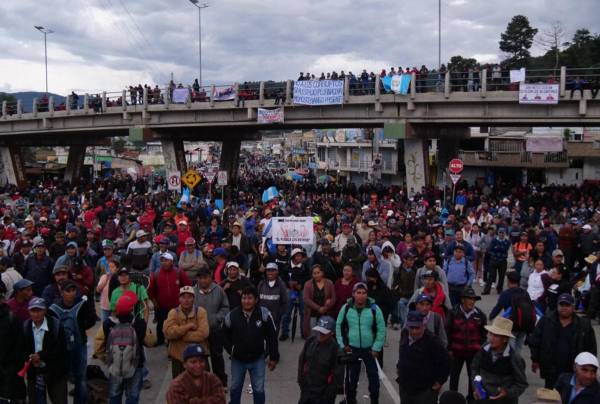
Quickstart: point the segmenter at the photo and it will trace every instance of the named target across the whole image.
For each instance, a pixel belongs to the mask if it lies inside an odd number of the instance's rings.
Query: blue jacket
[[[510,240],[506,237],[502,240],[496,238],[491,242],[488,249],[488,253],[491,259],[495,261],[502,261],[506,260],[508,255],[508,251],[511,246]]]
[[[386,328],[385,323],[381,309],[375,305],[374,299],[368,298],[366,307],[358,310],[354,305],[354,299],[350,298],[341,308],[336,323],[336,338],[339,346],[344,349],[344,337],[342,333],[342,324],[344,321],[344,314],[345,314],[348,330],[347,336],[349,345],[355,348],[368,348],[376,352],[380,352],[384,345],[386,337]],[[376,335],[373,335],[373,314],[372,305],[374,305],[376,316],[376,326],[377,330]],[[346,306],[348,306],[348,310],[346,312]]]
[[[475,273],[471,263],[465,256],[459,261],[456,260],[455,257],[451,257],[449,260],[445,261],[444,266],[444,272],[446,273],[448,284],[453,285],[467,285],[471,286],[475,277]]]
[[[36,255],[32,254],[25,259],[23,277],[33,282],[32,288],[35,296],[41,296],[45,287],[51,283],[52,279],[52,273],[54,266],[54,261],[48,256],[44,255],[41,260],[38,260]]]

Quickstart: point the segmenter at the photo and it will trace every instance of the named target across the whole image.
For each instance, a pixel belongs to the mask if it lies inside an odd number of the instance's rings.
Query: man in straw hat
[[[520,395],[524,393],[528,385],[525,373],[525,363],[521,356],[508,343],[513,336],[512,331],[513,321],[502,317],[496,317],[491,326],[484,326],[488,333],[488,343],[481,348],[474,358],[472,364],[472,374],[482,378],[482,384],[488,398],[482,399],[480,392],[475,388],[475,397],[481,403],[512,404],[517,404]]]
[[[556,390],[544,388],[539,388],[536,392],[536,400],[533,404],[558,404],[562,403],[560,394]]]

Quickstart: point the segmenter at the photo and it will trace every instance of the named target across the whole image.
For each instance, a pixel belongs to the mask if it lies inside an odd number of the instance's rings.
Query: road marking
[[[163,404],[166,400],[166,395],[168,388],[170,384],[170,377],[172,373],[171,367],[172,367],[171,361],[169,359],[167,368],[165,372],[159,393],[154,403],[157,404]]]
[[[400,400],[399,393],[395,390],[387,376],[385,374],[380,366],[379,361],[375,360],[377,366],[379,378],[391,397],[394,404],[400,404]]]

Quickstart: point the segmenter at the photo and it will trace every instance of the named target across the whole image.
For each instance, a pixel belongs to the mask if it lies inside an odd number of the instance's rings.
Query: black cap
[[[520,281],[520,277],[521,278],[519,273],[515,271],[509,271],[511,272],[507,272],[506,275],[507,280],[513,283],[517,283]]]
[[[77,283],[72,280],[68,279],[66,279],[60,283],[61,288],[63,291],[72,288],[76,288],[78,287]]]
[[[204,267],[203,267],[199,269],[197,273],[197,277],[206,276],[211,276],[210,270],[208,268]]]

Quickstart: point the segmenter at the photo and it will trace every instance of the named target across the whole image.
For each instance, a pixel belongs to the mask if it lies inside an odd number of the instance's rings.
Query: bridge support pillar
[[[64,181],[73,184],[77,184],[82,176],[86,149],[86,145],[70,145],[69,148],[67,160],[67,164],[64,175]]]
[[[219,166],[220,170],[226,170],[228,177],[228,185],[230,186],[234,185],[237,181],[238,173],[238,167],[239,157],[241,146],[241,140],[237,139],[233,140],[222,141],[221,155],[220,162]]]
[[[456,137],[446,137],[442,138],[437,138],[437,157],[436,161],[437,171],[436,175],[437,181],[437,186],[442,186],[444,180],[444,176],[449,164],[450,160],[457,157],[459,148],[459,143],[460,139]]]
[[[187,167],[184,148],[183,140],[179,139],[172,139],[166,140],[161,140],[164,159],[165,167],[166,171],[180,171],[182,175],[187,171]]]
[[[406,138],[404,141],[404,159],[406,175],[406,184],[409,196],[411,196],[418,192],[421,192],[421,189],[427,185],[428,181],[428,139],[412,138]]]
[[[0,147],[0,160],[1,164],[0,171],[0,185],[8,184],[15,185],[20,189],[26,187],[27,183],[25,175],[22,153],[21,152],[21,148],[17,146],[10,146],[6,147]]]

